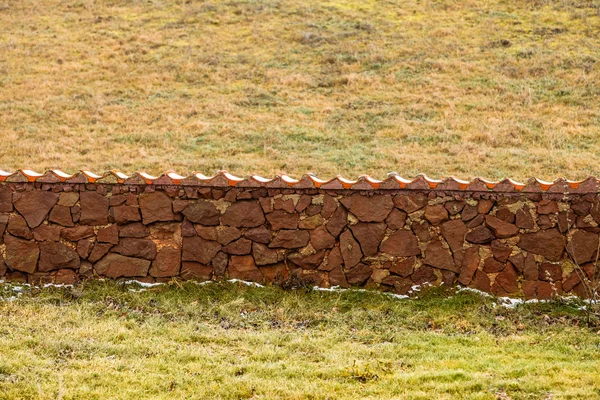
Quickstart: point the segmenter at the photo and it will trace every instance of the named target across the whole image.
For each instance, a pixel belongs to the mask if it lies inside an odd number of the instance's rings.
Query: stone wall
[[[20,179],[0,182],[0,274],[4,279],[37,283],[69,283],[94,277],[133,278],[145,281],[166,281],[174,278],[203,280],[233,278],[264,283],[302,282],[320,286],[361,286],[405,294],[415,285],[463,285],[499,295],[547,298],[555,294],[585,294],[575,269],[572,257],[590,274],[597,256],[600,215],[600,203],[596,192],[567,193],[539,191],[497,191],[481,189],[430,187],[417,189],[294,188],[284,183],[270,188],[260,182],[245,186],[230,183],[220,186],[145,183],[90,183],[42,182]]]

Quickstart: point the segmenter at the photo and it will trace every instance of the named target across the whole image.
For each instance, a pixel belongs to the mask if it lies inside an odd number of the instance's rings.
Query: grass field
[[[600,175],[600,152],[600,3],[595,0],[383,0],[237,0],[225,1],[5,0],[0,2],[0,168],[61,169],[72,172],[78,169],[162,172],[171,168],[183,173],[198,170],[208,174],[224,168],[237,175],[287,173],[297,177],[310,170],[325,178],[340,173],[350,178],[366,172],[380,179],[392,170],[409,177],[422,172],[432,176],[542,178],[583,178],[590,174]]]
[[[232,283],[201,285],[194,284],[157,286],[143,291],[136,285],[97,282],[74,288],[26,288],[17,296],[14,286],[0,285],[0,399],[74,399],[223,398],[288,399],[379,398],[418,399],[591,399],[600,397],[600,333],[584,324],[575,304],[544,303],[519,305],[515,310],[501,306],[495,299],[468,292],[446,293],[425,291],[418,299],[402,300],[371,292],[321,292],[304,289],[288,291],[272,287],[258,288]]]

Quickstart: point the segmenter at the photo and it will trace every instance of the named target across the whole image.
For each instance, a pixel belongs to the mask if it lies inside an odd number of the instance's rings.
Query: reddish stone
[[[577,217],[576,216],[571,210],[559,212],[557,220],[559,229],[561,233],[565,233],[569,231],[569,230],[573,225]]]
[[[558,203],[557,205],[556,201],[545,199],[537,203],[536,207],[537,209],[537,213],[540,214],[554,214],[559,212]]]
[[[106,255],[113,246],[112,244],[104,243],[96,243],[93,249],[87,259],[91,262],[95,262],[99,260]]]
[[[53,275],[52,280],[54,284],[61,285],[72,285],[78,281],[77,274],[73,271],[69,269],[60,269]]]
[[[154,239],[163,240],[172,240],[178,242],[180,241],[181,233],[181,224],[176,222],[168,223],[157,223],[150,226],[150,234]]]
[[[226,226],[223,226],[216,229],[217,236],[216,239],[221,245],[226,245],[235,240],[240,238],[242,235],[241,231],[238,228]],[[206,239],[209,239],[203,236],[199,233],[199,236],[203,237]],[[210,240],[215,240],[214,238]]]
[[[427,195],[423,193],[416,193],[407,195],[403,194],[399,194],[393,197],[393,201],[396,207],[404,211],[409,214],[419,210],[426,206],[428,201]]]
[[[139,203],[142,216],[142,221],[145,225],[159,221],[171,221],[175,218],[172,209],[172,200],[167,194],[161,191],[156,191],[154,192],[139,194]]]
[[[100,242],[116,244],[119,242],[119,231],[117,225],[111,225],[109,226],[98,229],[97,236],[97,240]]]
[[[179,275],[181,263],[181,250],[174,246],[167,245],[159,248],[155,258],[152,262],[149,272],[150,275],[156,277],[170,277]]]
[[[445,222],[441,226],[441,231],[444,238],[454,253],[462,250],[464,244],[465,238],[467,231],[465,224],[460,220],[453,220]]]
[[[416,260],[416,257],[410,257],[403,260],[400,260],[394,263],[389,269],[391,273],[399,275],[403,277],[408,277],[413,273]]]
[[[587,201],[582,201],[578,202],[572,202],[570,206],[574,213],[581,216],[585,216],[590,213],[590,211],[592,207],[592,203],[591,203]]]
[[[196,224],[197,225],[194,225],[195,230],[198,235],[199,236],[204,239],[213,241],[217,241],[218,237],[218,234],[217,227],[212,226],[208,227]],[[236,229],[238,228],[233,228]]]
[[[575,270],[566,278],[566,279],[562,281],[562,284],[564,292],[569,292],[576,286],[581,282],[581,277],[583,276],[583,272]]]
[[[64,192],[59,195],[58,205],[67,207],[71,207],[76,205],[79,200],[79,193],[77,192]]]
[[[277,232],[275,236],[269,245],[270,248],[285,248],[290,249],[303,247],[307,245],[309,241],[310,237],[309,233],[304,230],[282,230]]]
[[[271,225],[272,230],[276,231],[282,229],[297,229],[298,227],[299,215],[295,213],[291,214],[281,210],[277,210],[266,215],[267,219]]]
[[[326,259],[319,268],[319,270],[323,270],[330,271],[333,269],[341,266],[343,262],[343,258],[339,247],[334,247],[329,253],[326,257]]]
[[[353,267],[359,263],[363,255],[359,243],[355,239],[350,231],[346,230],[341,234],[340,239],[340,248],[346,270]]]
[[[7,266],[12,270],[21,271],[27,273],[33,273],[36,269],[37,263],[39,256],[39,248],[37,243],[18,239],[9,235],[5,235],[5,242],[6,246],[5,251],[5,261]]]
[[[80,221],[81,213],[81,208],[78,206],[74,206],[70,208],[70,210],[73,222],[76,224]]]
[[[81,258],[86,259],[87,259],[90,254],[92,250],[93,245],[93,241],[89,239],[84,239],[77,242],[77,252]]]
[[[255,261],[256,265],[263,265],[274,264],[284,259],[282,251],[278,250],[271,249],[263,244],[257,243],[252,243],[252,251]]]
[[[453,200],[445,203],[444,202],[444,207],[446,208],[450,215],[455,215],[461,212],[465,206],[465,202],[461,200]]]
[[[296,205],[295,210],[295,211],[300,212],[304,211],[312,202],[312,197],[308,195],[304,194],[302,195],[301,195]],[[324,197],[328,197],[330,196],[326,196]]]
[[[489,229],[483,226],[479,226],[466,234],[465,239],[469,242],[477,244],[482,244],[490,242],[494,239],[494,235],[492,233]]]
[[[19,213],[24,217],[29,227],[34,228],[40,225],[57,202],[59,197],[59,194],[53,192],[37,190],[20,193],[15,193],[14,198],[14,206]]]
[[[426,265],[422,265],[417,269],[415,271],[411,276],[411,280],[417,285],[422,285],[426,283],[432,283],[437,281],[437,277],[435,274],[434,269]]]
[[[127,197],[126,195],[111,195],[113,196],[109,197],[109,206],[112,207],[121,205],[126,203]],[[59,199],[59,203],[60,205],[60,201]]]
[[[480,261],[479,250],[479,246],[475,246],[466,249],[462,265],[458,279],[459,282],[464,285],[468,285],[472,282],[473,277],[479,266]]]
[[[80,258],[76,251],[60,242],[43,242],[39,244],[40,254],[38,267],[39,271],[44,272],[65,268],[72,269],[78,268],[80,264]]]
[[[325,250],[321,250],[313,254],[308,255],[304,255],[300,253],[296,253],[289,256],[288,258],[293,264],[297,265],[303,269],[309,270],[313,270],[318,268],[321,264],[325,256]]]
[[[268,197],[264,198],[259,198],[259,203],[264,212],[267,213],[271,212],[274,210],[273,205],[272,198]]]
[[[331,217],[335,211],[337,209],[338,205],[337,201],[332,197],[328,195],[324,195],[323,200],[323,205],[322,209],[321,214],[323,218],[327,219]]]
[[[364,264],[360,263],[349,270],[346,267],[346,278],[349,285],[357,285],[359,286],[363,284],[372,276],[373,270],[371,266]]]
[[[96,192],[81,192],[80,195],[81,215],[79,223],[86,225],[106,225],[108,222],[108,216],[109,212],[108,199],[104,196]]]
[[[361,222],[383,222],[393,208],[394,204],[391,196],[383,195],[364,196],[358,193],[354,193],[354,194],[341,200],[342,204],[348,208]]]
[[[483,199],[479,201],[477,205],[477,210],[479,214],[486,214],[490,211],[494,204],[494,201],[489,199]]]
[[[486,225],[491,229],[497,238],[507,238],[511,237],[515,235],[519,232],[519,228],[516,225],[508,223],[494,216],[488,215],[485,218]]]
[[[5,213],[12,212],[13,210],[13,201],[12,190],[7,186],[2,185],[1,187],[0,185],[0,212]]]
[[[95,234],[93,227],[87,226],[75,226],[77,227],[63,228],[61,232],[61,237],[66,240],[75,242],[88,237],[94,236]]]
[[[22,238],[28,240],[33,239],[33,235],[31,230],[28,226],[24,218],[19,215],[11,214],[9,217],[7,227],[7,232],[14,236]]]
[[[310,232],[310,242],[313,248],[318,251],[318,250],[332,248],[335,244],[335,239],[327,230],[324,226],[321,226],[311,231]]]
[[[118,254],[110,253],[94,265],[94,268],[97,273],[102,276],[106,276],[115,279],[121,277],[143,277],[147,276],[150,265],[150,261],[136,258],[123,256]]]
[[[349,286],[348,282],[342,268],[338,266],[338,267],[334,268],[330,271],[328,276],[329,278],[329,282],[331,286],[338,286],[344,288],[348,288]]]
[[[500,219],[508,223],[514,224],[515,220],[515,215],[508,207],[504,206],[500,207],[499,207],[497,211],[495,216]]]
[[[534,258],[530,253],[524,258],[523,273],[524,279],[529,280],[537,280],[539,275],[538,265]]]
[[[183,262],[181,265],[181,270],[180,274],[183,279],[188,280],[194,280],[205,281],[210,280],[214,272],[214,268],[210,265],[205,265],[200,263],[194,262]]]
[[[467,228],[471,229],[480,225],[484,222],[485,218],[484,215],[480,214],[479,213],[476,217],[466,223]]]
[[[221,250],[221,245],[216,242],[203,239],[199,237],[187,237],[183,239],[183,244],[182,261],[194,261],[203,264],[209,264],[214,256]]]
[[[153,260],[156,256],[157,250],[156,245],[153,241],[148,239],[126,238],[122,238],[119,242],[119,244],[112,249],[113,252],[121,254],[125,256],[129,256],[148,259],[149,260]]]
[[[522,234],[520,236],[520,240],[517,245],[524,250],[543,256],[550,261],[559,261],[562,257],[565,245],[564,242],[564,238],[555,228],[550,230],[540,231],[534,233]]]
[[[441,241],[435,240],[428,244],[425,253],[425,257],[423,263],[440,269],[449,270],[455,272],[459,272],[459,268],[454,262],[454,260],[449,250],[444,247]]]
[[[536,281],[527,280],[523,282],[521,291],[522,291],[524,295],[527,300],[533,299],[537,297],[536,290]]]
[[[461,216],[462,221],[469,221],[476,217],[478,215],[477,208],[476,206],[466,205],[463,209]]]
[[[551,228],[555,226],[556,224],[555,220],[549,215],[539,215],[537,219],[537,223],[539,228],[543,230]]]
[[[276,264],[267,266],[260,266],[259,268],[263,275],[266,282],[269,283],[275,283],[282,284],[288,280],[289,276],[289,272],[285,264],[281,263]]]
[[[380,244],[384,236],[386,229],[386,225],[383,223],[366,223],[360,222],[355,225],[350,226],[353,235],[359,243],[363,254],[368,257],[376,255]]]
[[[392,230],[402,229],[404,226],[407,218],[407,214],[403,211],[394,208],[387,217],[385,221],[388,228]]]
[[[252,246],[252,243],[249,239],[241,238],[223,247],[222,251],[229,254],[242,255],[250,254]]]
[[[539,267],[539,272],[538,279],[541,281],[553,282],[557,282],[562,281],[562,268],[560,264],[542,263]]]
[[[183,208],[182,214],[191,222],[204,225],[211,226],[219,225],[219,217],[220,213],[216,208],[214,204],[208,201],[199,201],[189,204],[184,210]],[[228,223],[224,222],[222,223],[226,225],[232,225]]]
[[[320,213],[322,208],[321,205],[315,204],[310,204],[305,211],[306,216],[312,216],[316,215]]]
[[[573,260],[578,266],[588,262],[597,260],[596,259],[599,242],[599,238],[598,234],[588,232],[581,230],[576,230],[567,246],[567,249]]]
[[[6,281],[10,282],[14,282],[27,283],[28,281],[28,274],[18,271],[7,271],[4,277]]]
[[[133,222],[141,221],[140,211],[137,207],[122,205],[123,206],[111,207],[110,211],[111,215],[116,223],[121,225]]]
[[[284,200],[283,198],[278,198],[273,200],[273,208],[276,210],[282,210],[287,212],[288,213],[294,213],[296,208],[292,199],[288,199]]]
[[[324,220],[322,216],[320,214],[316,214],[316,215],[302,219],[300,220],[298,225],[300,229],[304,229],[311,230],[323,225]]]
[[[246,281],[250,281],[262,283],[264,281],[264,277],[261,271],[256,265],[252,256],[232,256],[229,265],[228,270],[230,279],[238,279]]]
[[[534,224],[533,216],[531,214],[528,207],[524,207],[523,209],[520,209],[516,211],[516,216],[515,223],[519,228],[526,229],[533,229],[535,225]]]
[[[552,298],[556,293],[557,292],[555,288],[551,283],[547,282],[542,282],[538,281],[537,283],[536,281],[536,290],[537,298],[543,300],[547,300]]]
[[[149,230],[146,226],[141,223],[133,223],[125,225],[118,228],[119,236],[122,237],[128,237],[141,238],[149,236]]]
[[[501,263],[493,258],[488,258],[484,260],[483,269],[482,267],[483,272],[488,273],[496,273],[501,271],[505,268],[505,264]]]
[[[429,205],[425,207],[424,216],[432,225],[436,226],[440,224],[440,223],[449,219],[448,212],[445,207],[441,203],[436,205]]]
[[[430,225],[428,221],[424,220],[419,222],[415,221],[412,224],[412,229],[418,238],[419,242],[429,242],[431,239]]]
[[[213,258],[211,263],[214,269],[214,273],[215,277],[220,278],[224,277],[229,261],[229,257],[224,253],[219,251]]]
[[[255,227],[264,224],[265,218],[262,210],[258,203],[250,201],[240,201],[229,206],[221,218],[221,224],[238,227]]]
[[[490,292],[490,288],[491,284],[490,280],[486,273],[480,270],[477,270],[474,277],[469,286],[478,290],[485,292]]]
[[[386,239],[382,243],[380,247],[380,251],[393,256],[404,257],[416,256],[421,254],[418,244],[417,237],[412,232],[405,230],[399,230],[394,232]]]
[[[491,250],[494,258],[500,262],[505,263],[509,258],[512,251],[512,248],[498,240],[494,240],[491,244]]]
[[[441,285],[449,287],[453,286],[455,280],[457,275],[455,272],[447,270],[442,270],[441,273],[442,277],[441,278]]]
[[[47,225],[43,224],[33,229],[33,236],[35,240],[39,242],[44,241],[59,241],[60,239],[61,231],[59,227],[55,226]]]
[[[5,231],[8,224],[9,216],[9,214],[0,214],[0,244],[4,243],[3,242],[3,236]]]
[[[336,238],[340,235],[341,232],[347,224],[347,219],[348,215],[346,210],[342,207],[338,207],[329,220],[326,225],[327,230]]]
[[[70,207],[61,206],[56,204],[51,211],[48,220],[50,221],[66,227],[71,227],[75,225],[72,218],[71,211]]]
[[[258,226],[260,227],[248,229],[244,234],[244,237],[251,240],[255,242],[267,244],[271,241],[271,232],[264,226]]]

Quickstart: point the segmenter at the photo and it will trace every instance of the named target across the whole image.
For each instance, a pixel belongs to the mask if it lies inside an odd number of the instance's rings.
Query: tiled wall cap
[[[60,170],[49,170],[42,174],[28,169],[20,169],[14,172],[0,170],[0,182],[17,183],[35,182],[48,184],[59,183],[68,183],[73,184],[92,183],[138,185],[168,185],[257,188],[255,187],[306,189],[318,188],[326,190],[355,190],[359,191],[372,190],[432,190],[449,192],[466,191],[505,193],[515,192],[560,194],[564,193],[583,194],[600,192],[600,181],[593,176],[580,181],[576,181],[560,178],[552,182],[532,178],[523,183],[508,178],[498,182],[477,178],[469,181],[451,177],[440,180],[433,179],[423,174],[411,179],[405,179],[393,171],[382,181],[363,174],[354,181],[339,175],[326,181],[309,172],[298,179],[285,174],[276,175],[272,179],[256,175],[240,178],[223,170],[210,177],[197,171],[188,176],[180,175],[174,171],[168,171],[158,177],[142,171],[127,175],[117,170],[112,170],[100,175],[83,169],[71,175]]]

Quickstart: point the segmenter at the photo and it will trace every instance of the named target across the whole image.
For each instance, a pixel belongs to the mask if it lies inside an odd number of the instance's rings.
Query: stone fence
[[[461,181],[439,182],[420,178],[410,183],[395,177],[395,185],[363,178],[355,183],[338,178],[335,185],[311,177],[313,184],[301,185],[289,179],[237,181],[224,174],[207,182],[186,182],[184,177],[153,181],[138,173],[134,180],[114,174],[111,179],[88,176],[78,181],[56,173],[32,176],[24,173],[0,178],[0,278],[13,281],[69,283],[97,277],[122,278],[161,282],[176,279],[216,280],[234,278],[264,283],[302,282],[316,286],[365,287],[405,294],[415,285],[462,285],[498,295],[543,298],[571,293],[585,295],[581,271],[593,276],[599,243],[600,204],[596,179],[575,184],[564,181],[559,190],[538,181],[525,186],[509,181],[492,185],[481,180],[467,185]]]

